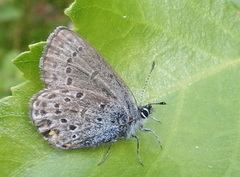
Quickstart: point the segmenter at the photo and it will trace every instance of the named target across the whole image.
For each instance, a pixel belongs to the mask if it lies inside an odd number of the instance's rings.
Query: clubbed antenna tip
[[[152,105],[166,105],[166,102],[160,102],[158,103],[149,103]]]

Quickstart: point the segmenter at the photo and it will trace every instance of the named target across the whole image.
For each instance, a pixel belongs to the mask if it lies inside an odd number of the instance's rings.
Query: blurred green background
[[[11,61],[20,53],[29,50],[28,45],[41,41],[45,41],[47,38],[50,32],[52,32],[55,27],[60,25],[67,26],[71,20],[64,14],[64,9],[68,7],[74,0],[66,0],[62,1],[56,0],[40,0],[36,1],[30,0],[0,0],[0,98],[7,96],[11,94],[10,88],[24,81],[22,74],[17,68]]]

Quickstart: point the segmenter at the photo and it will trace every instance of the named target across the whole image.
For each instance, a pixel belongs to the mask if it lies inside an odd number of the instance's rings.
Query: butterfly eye
[[[145,108],[145,107],[141,110],[141,114],[140,112],[142,118],[144,118],[144,119],[148,117],[150,113],[148,108]]]

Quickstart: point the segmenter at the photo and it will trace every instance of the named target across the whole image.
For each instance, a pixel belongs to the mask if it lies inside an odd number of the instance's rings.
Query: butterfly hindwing
[[[119,103],[107,99],[96,93],[80,89],[76,90],[72,89],[68,89],[50,90],[46,89],[39,92],[32,101],[31,115],[33,123],[38,127],[39,132],[43,134],[45,139],[49,141],[53,145],[59,148],[66,149],[94,147],[110,141],[118,137],[122,130],[121,126],[127,123],[127,117],[129,116],[124,110]],[[124,137],[123,131],[122,133]]]

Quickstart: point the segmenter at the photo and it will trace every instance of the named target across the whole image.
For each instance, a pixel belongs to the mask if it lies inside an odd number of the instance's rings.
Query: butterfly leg
[[[150,116],[149,115],[150,118],[159,123],[160,123],[162,122],[154,117]]]
[[[102,163],[104,163],[108,156],[112,145],[113,143],[114,142],[110,142],[109,146],[106,153],[105,154],[102,159],[98,164],[99,167]]]
[[[158,137],[154,131],[150,129],[145,129],[147,128],[140,127],[140,130],[143,131],[151,132],[155,137],[157,140],[162,150],[162,146],[160,141]]]
[[[137,140],[137,154],[139,162],[143,167],[144,165],[140,157],[140,144],[139,137],[135,135],[133,135],[131,136]]]

